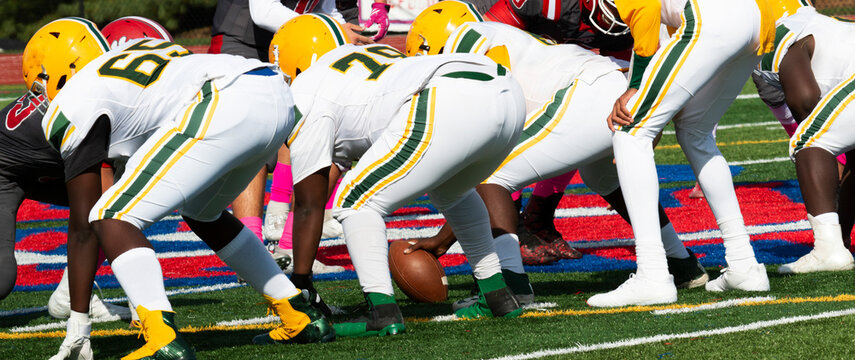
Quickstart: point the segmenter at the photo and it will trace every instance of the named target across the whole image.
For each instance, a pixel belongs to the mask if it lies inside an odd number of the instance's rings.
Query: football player
[[[736,289],[750,291],[768,291],[769,285],[765,267],[756,260],[733,187],[732,178],[726,161],[717,148],[712,130],[741,89],[762,55],[771,49],[774,38],[774,22],[776,18],[767,0],[748,1],[726,0],[685,0],[671,1],[649,0],[598,0],[598,5],[611,13],[611,22],[628,25],[635,42],[629,87],[616,101],[606,124],[614,131],[613,143],[618,172],[636,240],[637,272],[615,290],[588,298],[588,304],[594,306],[619,306],[676,302],[677,294],[668,270],[655,212],[659,191],[651,140],[673,119],[677,138],[697,178],[722,232],[728,266],[718,278],[707,283],[706,290],[713,291]],[[659,46],[660,24],[676,29],[665,46]]]
[[[104,26],[100,31],[112,48],[120,45],[130,40],[144,38],[152,38],[172,41],[172,36],[165,27],[153,20],[137,16],[129,16],[115,20]],[[51,316],[64,319],[70,317],[70,304],[69,277],[66,269],[56,290],[52,293],[48,303],[48,311]],[[126,320],[138,320],[135,313],[131,314],[131,311],[102,302],[93,294],[90,304],[90,314],[95,321],[115,320],[119,318]],[[101,170],[102,188],[104,191],[112,185],[114,173],[111,164],[104,163]],[[99,252],[97,263],[101,264],[106,258],[103,252]],[[89,286],[85,283],[73,286]],[[104,313],[101,308],[110,310]]]
[[[496,168],[513,147],[522,130],[525,102],[520,86],[508,76],[506,69],[483,56],[469,54],[411,58],[386,45],[351,46],[339,23],[326,15],[303,15],[288,22],[278,31],[271,43],[271,56],[285,73],[295,79],[292,85],[299,120],[288,140],[295,183],[294,242],[318,242],[320,235],[330,166],[348,167],[358,159],[353,169],[346,173],[335,195],[334,215],[343,225],[345,241],[370,309],[364,316],[335,325],[338,336],[392,335],[405,331],[402,314],[395,301],[388,265],[388,246],[384,216],[426,192],[454,230],[471,265],[481,293],[479,301],[454,313],[459,317],[516,317],[522,311],[505,282],[493,244],[486,207],[473,188]]]
[[[293,126],[293,101],[281,73],[269,64],[230,55],[192,55],[181,46],[163,40],[147,39],[132,41],[106,53],[107,43],[93,23],[79,18],[64,18],[45,25],[29,40],[23,55],[25,80],[32,93],[45,95],[50,104],[42,121],[42,133],[53,151],[61,154],[70,206],[69,231],[81,234],[69,239],[69,275],[93,279],[95,267],[93,261],[99,244],[104,251],[117,278],[140,317],[140,327],[147,344],[124,358],[135,359],[154,357],[195,358],[193,349],[178,333],[173,310],[166,296],[160,265],[151,246],[141,230],[178,209],[191,229],[226,263],[264,297],[282,322],[278,327],[253,339],[255,343],[328,341],[335,337],[331,325],[284,275],[255,235],[224,209],[245,186],[268,157],[277,151]],[[89,304],[72,289],[72,312],[58,358],[89,350],[89,324],[75,313]],[[100,163],[110,160],[122,174],[104,194],[100,193]]]
[[[800,273],[849,270],[855,268],[852,253],[844,246],[837,206],[839,177],[835,157],[855,148],[855,141],[850,128],[855,121],[855,110],[849,106],[855,95],[855,63],[847,50],[855,46],[855,25],[819,14],[812,6],[800,7],[793,15],[779,19],[774,51],[766,54],[760,64],[760,70],[777,76],[785,96],[786,103],[798,125],[789,142],[789,152],[795,163],[797,176],[814,236],[814,249],[794,262],[780,266],[777,270],[782,273]]]
[[[505,24],[493,22],[483,22],[475,9],[465,3],[457,1],[442,1],[424,10],[414,21],[407,38],[406,55],[415,55],[462,52],[484,54],[507,66],[519,81],[526,96],[528,114],[521,139],[509,156],[492,175],[476,188],[483,198],[489,210],[497,249],[506,279],[525,278],[508,282],[520,302],[530,303],[533,297],[520,257],[516,212],[510,194],[527,184],[578,168],[586,184],[606,199],[623,217],[627,218],[611,153],[611,132],[602,125],[602,121],[608,114],[614,101],[626,87],[626,79],[618,64],[579,46],[570,44],[556,45],[539,37]],[[695,287],[704,285],[708,277],[694,255],[684,247],[660,205],[659,210],[663,238],[666,242],[668,261],[678,287]],[[445,226],[436,237],[415,241],[410,250],[424,247],[440,256],[451,244],[453,238]]]
[[[597,5],[596,0],[530,0],[520,1],[470,0],[478,12],[483,13],[485,20],[504,23],[540,36],[562,43],[568,43],[596,49],[602,55],[613,56],[622,60],[630,60],[632,40],[627,28],[617,26],[604,20],[606,14]],[[537,182],[520,217],[520,250],[526,264],[548,264],[561,259],[573,259],[581,257],[582,253],[568,245],[554,225],[554,214],[567,186],[577,171],[574,170],[564,174]],[[517,207],[521,207],[520,190],[511,194]]]

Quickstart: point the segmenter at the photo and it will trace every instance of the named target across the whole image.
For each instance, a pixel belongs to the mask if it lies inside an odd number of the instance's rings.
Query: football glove
[[[379,24],[379,29],[376,35],[371,40],[377,41],[386,36],[390,23],[388,13],[391,5],[377,2],[372,3],[372,10],[368,21],[363,25],[366,29],[374,24]]]

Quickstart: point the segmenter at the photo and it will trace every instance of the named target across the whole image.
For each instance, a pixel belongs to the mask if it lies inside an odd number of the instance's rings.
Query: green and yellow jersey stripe
[[[620,130],[633,135],[649,120],[663,100],[673,82],[698,40],[702,25],[702,21],[697,10],[698,9],[697,0],[689,0],[682,15],[683,23],[677,31],[677,36],[668,43],[654,65],[649,77],[644,85],[637,101],[630,111],[633,115],[634,120],[631,124],[620,127]]]
[[[149,193],[154,186],[175,164],[191,147],[204,138],[209,127],[219,99],[219,92],[209,80],[197,95],[196,102],[187,108],[180,123],[159,139],[144,155],[142,160],[130,176],[124,178],[117,189],[98,212],[101,219],[120,219],[132,209],[143,198]]]
[[[413,96],[411,103],[406,127],[403,135],[389,153],[369,165],[350,182],[346,184],[336,200],[336,207],[358,209],[377,192],[408,174],[419,162],[431,142],[435,122],[436,88],[428,88]]]

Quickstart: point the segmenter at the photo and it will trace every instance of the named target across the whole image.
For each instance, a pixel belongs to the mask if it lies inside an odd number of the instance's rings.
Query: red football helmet
[[[130,40],[142,38],[152,38],[173,41],[173,38],[165,27],[153,20],[137,16],[128,16],[117,19],[103,27],[101,31],[105,38],[112,48],[125,43]]]
[[[623,22],[618,13],[614,0],[581,0],[582,10],[588,10],[588,21],[590,25],[600,32],[607,35],[616,36],[627,34],[630,30],[627,25]]]

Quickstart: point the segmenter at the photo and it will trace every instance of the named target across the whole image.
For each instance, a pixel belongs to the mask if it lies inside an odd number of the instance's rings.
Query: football
[[[435,256],[424,250],[418,250],[406,255],[404,251],[409,245],[405,239],[390,243],[389,250],[389,266],[392,277],[400,289],[410,298],[415,301],[432,303],[446,301],[448,294],[448,282],[443,268]]]

